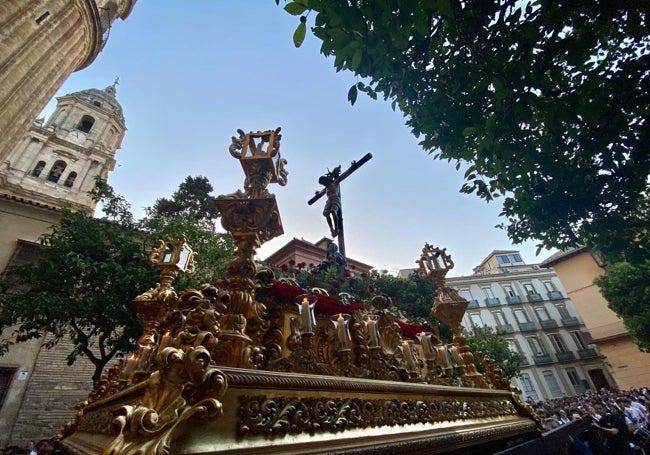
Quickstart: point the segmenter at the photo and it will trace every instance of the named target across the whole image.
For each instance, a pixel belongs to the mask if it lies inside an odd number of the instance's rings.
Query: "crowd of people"
[[[567,449],[570,454],[591,455],[636,455],[645,454],[645,450],[650,448],[650,389],[643,388],[624,391],[614,391],[603,389],[597,392],[587,392],[581,395],[534,403],[529,401],[544,424],[546,431],[550,431],[576,420],[588,420],[587,428],[571,439]]]
[[[0,449],[0,455],[57,455],[63,453],[54,446],[57,446],[48,439],[42,439],[37,442],[30,441],[23,447],[16,445],[11,445],[3,449]]]

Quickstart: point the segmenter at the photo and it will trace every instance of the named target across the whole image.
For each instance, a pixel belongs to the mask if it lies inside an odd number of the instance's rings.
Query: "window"
[[[562,396],[562,391],[553,372],[549,370],[545,370],[542,374],[552,396],[554,397],[558,397]]]
[[[562,337],[558,334],[549,334],[549,338],[551,341],[556,352],[561,353],[567,352],[568,350]]]
[[[525,289],[527,294],[530,295],[537,295],[538,293],[535,289],[532,283],[525,283],[524,286]]]
[[[586,350],[587,348],[587,344],[584,339],[583,335],[578,331],[575,331],[570,333],[579,350]]]
[[[479,314],[475,313],[468,315],[470,316],[470,320],[474,328],[475,327],[482,327],[485,325],[484,324]]]
[[[568,319],[572,317],[568,311],[565,305],[556,305],[556,307],[562,319]]]
[[[552,292],[557,290],[553,283],[550,281],[545,281],[543,282],[545,287],[548,292]]]
[[[508,345],[509,350],[512,352],[517,353],[521,353],[521,350],[516,340],[512,339],[507,339],[506,341]]]
[[[539,398],[533,383],[531,379],[529,374],[523,372],[519,378],[522,388],[523,393],[530,397],[535,401],[539,401]]]
[[[508,324],[503,313],[501,311],[497,311],[492,313],[498,326],[504,326]]]
[[[529,322],[529,321],[524,311],[520,309],[515,309],[514,312],[515,317],[518,323],[523,324]]]
[[[545,356],[547,355],[546,351],[543,347],[543,346],[540,342],[537,337],[528,337],[527,340],[534,356]]]
[[[47,180],[57,183],[59,180],[66,167],[66,163],[60,160],[55,162],[50,171],[48,175]]]
[[[39,161],[32,171],[32,176],[37,177],[39,177],[46,165],[45,161]]]
[[[459,293],[463,298],[469,302],[470,302],[474,299],[469,289],[461,289],[459,292]]]
[[[483,287],[482,290],[486,298],[493,299],[494,297],[494,295],[492,289],[489,287]]]
[[[520,255],[515,253],[516,254],[498,255],[496,256],[497,260],[500,265],[508,265],[519,264],[523,263],[523,261]]]
[[[16,371],[16,368],[4,367],[0,367],[0,409],[3,405],[7,395],[12,381]]]
[[[546,309],[545,308],[540,306],[535,308],[535,312],[537,315],[540,321],[545,321],[550,319],[550,317]]]
[[[77,127],[78,130],[88,133],[91,129],[94,124],[95,120],[94,118],[88,115],[84,115],[81,120],[78,126]]]
[[[512,297],[513,297],[517,296],[512,287],[513,286],[508,285],[504,285],[503,288],[507,296]]]
[[[68,176],[65,182],[64,181],[64,186],[69,187],[69,188],[72,187],[77,176],[77,173],[75,172],[71,172]]]
[[[582,385],[581,381],[575,369],[576,368],[567,368],[566,371],[567,376],[570,382],[573,386],[578,386]]]

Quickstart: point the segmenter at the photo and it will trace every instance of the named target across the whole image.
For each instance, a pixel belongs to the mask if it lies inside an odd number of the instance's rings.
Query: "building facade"
[[[120,145],[126,129],[121,107],[115,96],[115,86],[110,86],[103,90],[91,89],[66,95],[57,99],[57,107],[47,122],[36,121],[7,156],[10,163],[0,167],[0,273],[9,265],[36,261],[38,256],[38,239],[59,221],[62,207],[66,206],[92,214],[95,204],[87,193],[92,188],[97,177],[105,178],[115,165],[115,154]],[[14,345],[9,352],[0,357],[0,447],[12,442],[23,445],[27,440],[55,435],[60,429],[62,424],[73,417],[75,404],[84,399],[92,388],[91,372],[95,369],[84,357],[72,367],[67,367],[66,356],[72,347],[62,345],[50,350],[43,349],[43,338]],[[10,336],[11,328],[6,328],[0,336]]]
[[[595,344],[610,366],[614,378],[621,389],[628,389],[646,387],[650,380],[650,353],[642,352],[634,342],[625,328],[622,320],[608,308],[607,302],[594,283],[595,278],[605,273],[605,266],[599,257],[584,247],[559,252],[542,262],[540,266],[552,269],[558,276],[589,331]]]
[[[458,291],[469,303],[463,318],[463,326],[469,331],[476,327],[490,326],[501,333],[513,350],[522,354],[526,358],[520,375],[512,380],[522,391],[524,399],[536,401],[575,395],[604,387],[615,388],[616,384],[578,313],[557,275],[553,271],[524,263],[518,251],[510,250],[500,250],[491,252],[474,270],[471,276],[447,277],[447,284]],[[407,275],[410,270],[400,271],[400,275]]]
[[[91,64],[104,46],[112,24],[118,18],[125,19],[131,12],[137,0],[2,0],[0,4],[0,113],[0,164],[4,163],[18,141],[27,131],[35,118],[71,73]]]

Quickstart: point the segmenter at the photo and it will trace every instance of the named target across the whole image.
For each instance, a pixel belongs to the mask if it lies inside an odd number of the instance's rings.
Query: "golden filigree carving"
[[[187,430],[187,426],[202,421],[219,417],[222,412],[222,405],[218,399],[226,392],[227,385],[225,375],[212,365],[209,351],[201,345],[185,351],[170,347],[164,349],[157,355],[158,370],[151,374],[145,385],[145,391],[142,404],[133,406],[129,405],[121,407],[113,423],[119,434],[105,449],[104,455],[160,455],[173,453],[174,441]]]
[[[496,399],[480,401],[442,400],[423,401],[419,400],[365,399],[355,398],[349,399],[313,397],[308,398],[251,396],[242,396],[239,400],[239,413],[238,434],[243,435],[281,435],[303,433],[335,432],[348,429],[426,423],[433,423],[475,419],[482,419],[517,415],[517,410],[508,399]]]

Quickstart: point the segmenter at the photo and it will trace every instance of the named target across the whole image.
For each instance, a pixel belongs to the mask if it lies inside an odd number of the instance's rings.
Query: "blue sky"
[[[343,170],[370,151],[374,157],[341,184],[347,256],[389,271],[413,267],[425,242],[447,248],[456,265],[450,276],[466,275],[494,249],[518,249],[527,263],[540,262],[552,253],[545,251],[535,257],[536,241],[513,246],[503,231],[493,227],[499,222],[500,202],[486,204],[475,196],[459,194],[463,180],[453,163],[437,161],[423,151],[405,125],[401,113],[391,111],[389,103],[360,95],[354,107],[347,100],[347,90],[357,79],[350,73],[336,73],[332,61],[319,53],[320,41],[308,34],[303,46],[296,50],[291,37],[299,19],[286,13],[271,0],[192,0],[139,0],[129,19],[115,22],[104,50],[91,66],[71,75],[56,96],[88,88],[105,88],[118,76],[117,98],[123,107],[128,131],[116,158],[119,164],[109,176],[109,183],[132,204],[137,217],[159,197],[169,197],[187,175],[204,175],[213,183],[215,196],[243,188],[243,175],[239,163],[226,151],[237,128],[253,131],[282,128],[282,156],[288,160],[289,182],[284,188],[273,184],[269,189],[276,195],[286,234],[265,244],[257,253],[261,259],[295,237],[315,242],[330,233],[322,214],[323,200],[309,207],[307,202],[319,188],[318,177],[341,163]],[[48,116],[55,106],[52,101],[43,112]]]

